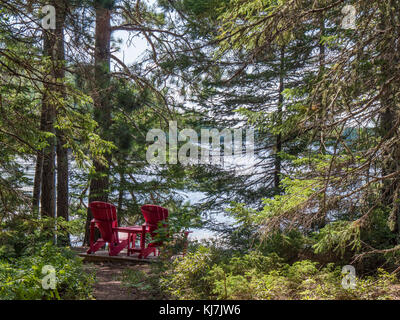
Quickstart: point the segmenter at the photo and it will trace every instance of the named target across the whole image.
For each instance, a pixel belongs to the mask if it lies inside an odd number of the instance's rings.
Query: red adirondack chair
[[[160,241],[154,242],[157,232],[160,227],[164,228],[168,228],[168,209],[155,205],[145,205],[141,207],[141,210],[145,220],[145,224],[142,225],[142,230],[140,240],[140,248],[134,248],[128,249],[132,252],[139,252],[139,258],[145,258],[151,253],[159,255],[160,251],[157,249],[162,246],[164,242]],[[184,231],[185,241],[185,246],[183,254],[185,254],[187,245],[187,238],[190,231]],[[146,246],[146,234],[150,234],[152,241]],[[168,229],[167,234],[168,236]]]
[[[163,244],[162,241],[155,242],[153,241],[146,246],[146,234],[149,234],[154,241],[161,221],[162,227],[167,227],[168,209],[159,206],[151,205],[145,205],[140,208],[142,212],[146,223],[141,226],[118,227],[116,207],[109,203],[96,201],[89,204],[89,207],[94,217],[90,224],[90,247],[87,251],[87,254],[93,254],[101,248],[107,243],[109,244],[108,250],[110,256],[117,256],[123,249],[127,248],[127,253],[128,257],[132,253],[139,253],[139,258],[145,258],[152,253],[159,255],[157,249]],[[94,241],[95,227],[99,229],[101,236],[95,243]],[[137,234],[140,234],[140,247],[135,246]],[[185,231],[184,234],[186,239],[190,231]],[[185,241],[185,248],[183,254],[185,254],[187,243]]]
[[[88,255],[94,253],[97,251],[107,243],[109,244],[109,256],[117,256],[123,249],[128,247],[127,254],[131,254],[129,249],[131,242],[134,246],[136,239],[136,234],[142,232],[142,226],[118,227],[116,208],[114,205],[103,202],[96,201],[90,203],[89,206],[94,218],[90,224],[90,247],[87,251]],[[101,236],[96,242],[94,242],[95,226],[99,229]]]

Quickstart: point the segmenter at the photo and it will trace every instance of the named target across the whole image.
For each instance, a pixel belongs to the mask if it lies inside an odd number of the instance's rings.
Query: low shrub
[[[165,273],[160,277],[160,286],[165,292],[175,298],[187,300],[192,299],[207,299],[212,293],[212,288],[211,284],[207,278],[213,261],[212,250],[201,245],[195,252],[190,252],[183,257],[176,258]]]
[[[30,256],[25,256],[14,259],[0,260],[0,299],[5,300],[29,300],[46,299],[44,300],[61,299],[73,300],[80,299],[91,299],[91,288],[94,281],[94,276],[83,271],[82,262],[71,250],[63,248],[56,247],[50,243],[46,243],[39,251]],[[55,289],[45,289],[42,284],[43,280],[48,274],[43,272],[43,267],[47,265],[51,266],[55,268],[56,284]]]
[[[394,299],[395,295],[393,284],[397,282],[396,276],[389,274],[381,268],[375,277],[356,278],[356,285],[354,289],[350,288],[346,289],[342,286],[343,276],[341,266],[336,266],[332,263],[322,267],[318,262],[303,260],[290,264],[284,263],[282,259],[275,254],[262,255],[259,251],[240,256],[234,256],[229,259],[218,259],[216,252],[209,248],[199,247],[196,251],[178,259],[170,266],[170,270],[163,275],[160,281],[164,290],[173,298],[180,299],[237,299],[256,300],[283,299],[287,300],[294,299],[298,300],[361,299]]]

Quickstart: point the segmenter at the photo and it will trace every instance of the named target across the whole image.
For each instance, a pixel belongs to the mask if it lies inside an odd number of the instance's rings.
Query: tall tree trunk
[[[39,211],[40,197],[41,191],[43,163],[43,150],[39,150],[37,153],[35,170],[34,183],[33,189],[32,204],[34,214],[37,215]],[[45,114],[43,111],[41,114],[40,128],[41,132],[45,130],[45,123],[46,119]]]
[[[94,117],[99,125],[101,139],[108,139],[108,130],[111,124],[110,87],[110,61],[111,53],[110,49],[111,31],[111,9],[113,5],[113,0],[103,1],[95,0],[96,18],[95,45],[95,77],[94,81],[95,85],[92,96],[95,108]],[[89,203],[93,201],[108,201],[109,175],[109,169],[107,165],[94,158],[95,174],[91,177],[89,196]],[[88,212],[85,231],[84,244],[88,244],[89,240],[89,228],[92,215],[89,208]],[[111,164],[111,155],[108,153],[105,157],[108,163]]]
[[[319,131],[320,136],[319,147],[319,153],[326,155],[325,139],[326,105],[323,90],[325,89],[321,87],[320,92],[318,99],[318,110],[317,127]],[[323,11],[319,18],[319,57],[318,55],[319,62],[318,79],[320,82],[323,78],[325,73],[326,55],[326,50],[325,45],[323,42],[323,38],[325,35],[325,19]],[[327,214],[325,209],[325,199],[322,199],[320,205],[320,215],[318,219],[315,223],[318,230],[319,230],[325,227],[327,223]]]
[[[280,52],[280,66],[279,85],[278,92],[279,94],[277,111],[278,121],[278,126],[281,126],[282,122],[282,116],[283,94],[284,86],[285,64],[285,46],[283,45]],[[274,186],[277,193],[281,192],[280,188],[281,162],[281,157],[279,153],[282,151],[282,136],[280,132],[276,137],[275,156],[274,167],[275,165],[274,178]]]
[[[382,43],[379,49],[383,60],[381,72],[383,86],[381,95],[380,132],[380,136],[387,142],[382,153],[382,176],[386,176],[400,171],[400,138],[399,134],[400,116],[398,106],[400,101],[396,94],[399,92],[399,84],[394,82],[386,83],[391,77],[393,72],[399,64],[400,60],[399,49],[400,51],[400,45],[399,41],[400,33],[396,24],[398,25],[400,18],[398,13],[400,8],[396,1],[390,0],[388,3],[382,2],[381,9],[381,14],[380,29],[385,30],[391,28],[393,31]],[[390,210],[388,218],[388,224],[391,231],[396,235],[395,243],[400,245],[400,206],[399,202],[400,190],[400,177],[398,174],[389,178],[385,178],[382,182],[382,204]]]
[[[43,150],[42,180],[41,191],[41,216],[55,217],[55,140],[54,136],[47,139],[48,146]],[[49,102],[51,93],[47,92],[44,94],[43,101],[42,112],[44,113],[45,119],[45,124],[44,131],[54,134],[55,107],[50,100]],[[46,88],[45,91],[50,90],[50,88]]]
[[[118,201],[117,212],[120,213],[122,212],[122,209],[124,197],[124,187],[126,182],[124,173],[122,172],[120,172],[120,177],[119,192]],[[119,213],[118,218],[118,225],[122,224],[121,223],[121,216]]]
[[[325,45],[323,42],[323,38],[325,35],[325,22],[324,13],[321,13],[319,24],[320,29],[319,40],[319,70],[318,79],[321,80],[324,75],[325,71]],[[324,154],[326,153],[325,146],[325,136],[324,138],[325,133],[324,128],[325,118],[325,105],[324,101],[323,92],[320,93],[318,104],[319,111],[320,133],[320,152]]]
[[[60,84],[65,75],[64,66],[64,55],[63,34],[65,15],[65,7],[62,1],[53,0],[49,3],[54,6],[56,10],[56,30],[45,30],[44,35],[44,55],[50,58],[51,64],[49,74],[46,80],[44,88],[42,111],[44,119],[44,131],[49,132],[55,135],[54,121],[55,121],[57,106],[60,102],[59,100],[64,96],[64,87]],[[41,193],[41,216],[55,217],[55,160],[56,138],[53,136],[48,139],[48,146],[44,149],[43,154],[42,180]]]
[[[63,133],[57,129],[57,217],[60,217],[67,221],[69,220],[69,171],[68,154],[68,150],[65,146],[65,139]],[[69,235],[70,234],[66,233],[59,236],[57,240],[57,243],[62,246],[70,246],[70,240]]]
[[[65,221],[69,221],[69,174],[68,151],[65,147],[66,141],[62,130],[56,129],[56,138],[57,142],[56,146],[57,164],[57,195],[56,212],[57,218],[62,217]],[[59,5],[56,9],[58,11],[57,20],[57,38],[58,42],[56,56],[60,67],[57,71],[57,79],[63,79],[65,76],[65,72],[63,65],[65,58],[64,33],[64,27],[67,8],[67,2],[65,1],[58,1]],[[64,231],[58,235],[57,241],[58,245],[65,246],[70,245],[69,233]],[[61,99],[66,97],[65,87],[62,83],[59,87],[59,95]]]

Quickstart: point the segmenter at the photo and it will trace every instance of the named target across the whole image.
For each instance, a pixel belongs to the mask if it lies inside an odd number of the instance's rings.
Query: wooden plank
[[[71,250],[75,251],[78,256],[82,257],[84,261],[91,262],[112,262],[119,263],[123,262],[132,263],[143,263],[145,264],[150,263],[154,263],[159,261],[159,257],[151,254],[145,259],[139,259],[137,254],[132,255],[127,257],[126,250],[124,250],[117,256],[109,256],[108,250],[102,250],[98,251],[94,254],[87,254],[86,252],[88,248],[84,247],[75,247]],[[170,258],[175,259],[183,255],[176,255]]]
[[[153,263],[158,261],[158,257],[151,256],[145,259],[139,259],[136,254],[136,256],[127,256],[125,252],[125,254],[121,253],[117,256],[109,256],[107,251],[99,251],[94,254],[80,253],[77,255],[85,259],[83,260],[85,261],[96,262],[116,262],[121,263],[119,262],[136,263]]]

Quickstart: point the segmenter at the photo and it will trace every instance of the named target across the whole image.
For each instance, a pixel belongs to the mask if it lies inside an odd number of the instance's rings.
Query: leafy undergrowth
[[[122,286],[127,289],[133,294],[134,293],[142,299],[144,298],[150,300],[154,299],[161,300],[170,298],[167,293],[162,291],[162,289],[160,286],[160,265],[154,265],[148,266],[145,270],[143,267],[139,268],[125,268],[121,275],[118,279],[122,281]]]
[[[17,258],[3,258],[0,262],[0,300],[63,300],[92,299],[92,288],[94,281],[94,275],[84,271],[81,259],[77,258],[74,252],[68,249],[55,247],[51,243],[47,243],[37,252]],[[45,278],[51,274],[44,266],[52,266],[55,270],[55,285],[53,289],[50,281]]]
[[[331,263],[322,267],[316,262],[305,260],[298,261],[292,264],[284,263],[282,259],[275,254],[262,255],[256,251],[246,255],[221,259],[221,255],[209,248],[201,247],[194,252],[189,253],[184,257],[175,260],[170,267],[162,276],[160,280],[161,287],[171,298],[182,299],[237,299],[260,300],[329,300],[333,299],[344,300],[357,299],[361,300],[368,299],[379,300],[398,299],[398,281],[395,275],[391,275],[382,269],[378,269],[376,276],[355,279],[355,288],[348,287],[346,290],[342,285],[343,277],[342,268]]]

